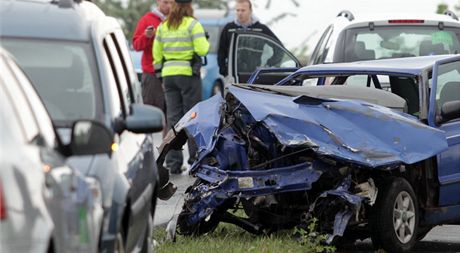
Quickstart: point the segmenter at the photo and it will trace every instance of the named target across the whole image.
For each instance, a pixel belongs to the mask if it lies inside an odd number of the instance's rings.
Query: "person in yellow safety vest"
[[[209,46],[203,26],[193,17],[193,9],[191,4],[192,0],[176,0],[168,17],[157,29],[153,46],[153,55],[155,72],[159,73],[161,68],[161,77],[163,81],[167,111],[167,123],[169,130],[176,124],[185,113],[201,100],[201,80],[199,71],[192,71],[192,62],[196,55],[201,56],[205,56],[208,52]],[[166,165],[172,174],[178,174],[182,172],[183,155],[181,150],[171,150],[166,157]],[[189,164],[193,163],[196,155],[196,145],[190,140],[188,144],[190,157],[188,161]],[[198,57],[200,61],[202,57]]]

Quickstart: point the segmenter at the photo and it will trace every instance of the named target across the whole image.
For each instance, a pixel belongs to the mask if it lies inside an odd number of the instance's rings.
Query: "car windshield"
[[[98,79],[95,64],[90,52],[90,45],[87,43],[79,42],[20,39],[2,39],[2,45],[14,55],[20,65],[29,77],[36,88],[52,118],[57,123],[68,124],[77,119],[92,119],[97,118],[102,109]]]
[[[220,37],[220,31],[219,26],[205,25],[204,24],[204,28],[207,33],[208,33],[209,37],[208,42],[209,40],[210,45],[209,52],[211,54],[216,54],[218,49],[218,45]]]
[[[442,31],[436,26],[400,26],[394,27],[387,26],[385,27],[375,27],[372,31],[368,28],[360,28],[350,29],[346,31],[345,51],[345,61],[349,62],[361,60],[366,60],[390,58],[410,57],[430,55],[453,54],[458,54],[460,51],[460,29],[445,27]]]

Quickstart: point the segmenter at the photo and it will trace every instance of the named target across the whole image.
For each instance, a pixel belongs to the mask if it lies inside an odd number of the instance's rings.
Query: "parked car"
[[[224,26],[234,19],[234,15],[228,14],[228,12],[223,10],[209,9],[199,9],[195,11],[195,16],[203,26],[208,36],[208,40],[210,44],[209,52],[206,56],[206,64],[201,68],[202,88],[202,98],[206,99],[214,95],[219,93],[223,94],[225,79],[219,72],[219,68],[217,60],[217,53],[219,45],[220,35]]]
[[[111,147],[113,151],[110,155],[105,154],[69,157],[66,162],[76,168],[84,175],[97,178],[101,185],[104,216],[100,246],[100,251],[117,252],[139,250],[149,253],[153,214],[159,187],[159,174],[154,161],[152,132],[161,131],[164,123],[164,116],[160,109],[142,104],[140,89],[122,30],[116,19],[107,16],[94,4],[86,1],[80,2],[65,0],[46,2],[21,1],[1,1],[0,6],[0,43],[16,57],[19,64],[31,79],[51,116],[64,144],[69,143],[74,120],[89,119],[99,122],[109,129],[113,135]]]
[[[319,40],[310,58],[309,64],[315,64],[337,62],[347,62],[378,59],[422,56],[427,55],[456,54],[460,52],[460,23],[457,16],[448,10],[444,15],[438,14],[427,14],[395,13],[381,14],[373,13],[369,15],[355,16],[350,11],[341,11],[331,25],[326,28]]]
[[[159,165],[170,148],[179,149],[188,136],[192,136],[200,150],[197,161],[191,166],[191,174],[197,178],[195,183],[187,189],[183,209],[177,220],[178,232],[187,235],[199,235],[213,230],[219,222],[233,223],[253,233],[259,234],[295,226],[306,227],[317,217],[319,231],[328,234],[326,242],[371,238],[374,245],[389,252],[407,252],[435,226],[443,224],[460,224],[460,116],[460,56],[447,55],[405,58],[309,66],[295,72],[276,85],[235,85],[230,87],[225,98],[215,96],[198,104],[187,113],[168,134],[160,148]],[[371,86],[365,80],[361,86],[347,86],[349,79],[361,75],[369,76]],[[391,86],[389,91],[380,88],[379,76],[388,76]],[[319,86],[301,86],[307,79],[315,79]],[[249,218],[235,216],[233,210],[243,209]],[[325,79],[332,79],[332,85],[324,86]]]
[[[100,184],[95,178],[85,177],[65,163],[65,156],[104,153],[110,153],[110,142],[108,138],[96,138],[87,130],[100,131],[101,135],[110,133],[105,127],[93,121],[77,121],[73,126],[73,135],[68,146],[63,144],[55,133],[48,113],[30,82],[10,56],[0,47],[0,128],[2,132],[0,146],[0,252],[97,252],[100,227],[102,220],[102,205]],[[94,144],[93,149],[84,149],[88,141]]]

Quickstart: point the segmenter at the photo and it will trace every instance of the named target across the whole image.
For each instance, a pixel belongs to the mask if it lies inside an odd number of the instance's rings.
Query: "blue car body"
[[[225,101],[219,94],[198,104],[187,113],[167,136],[160,150],[159,165],[169,149],[181,148],[188,136],[198,145],[198,158],[191,168],[191,173],[198,181],[188,189],[183,211],[178,220],[179,232],[186,234],[199,234],[209,231],[219,221],[229,222],[240,226],[251,232],[260,233],[266,229],[277,229],[301,223],[301,219],[293,220],[292,215],[319,216],[321,227],[330,234],[327,242],[332,242],[335,236],[343,236],[346,229],[353,231],[366,227],[368,233],[360,233],[359,238],[371,237],[375,243],[388,250],[406,251],[433,226],[441,224],[460,224],[460,91],[460,84],[456,78],[460,76],[460,56],[434,56],[428,57],[385,60],[354,63],[309,66],[298,70],[274,86],[260,85],[230,85]],[[409,186],[400,192],[416,192],[408,202],[413,207],[404,221],[411,219],[410,236],[402,244],[391,240],[384,246],[381,239],[389,234],[376,226],[375,216],[387,217],[378,209],[387,210],[383,201],[393,195],[389,182],[407,182]],[[359,95],[378,90],[367,87],[360,88],[348,99],[342,97],[346,88],[344,78],[357,74],[368,75],[373,81],[379,74],[417,82],[420,112],[410,115],[407,111],[407,98],[397,92],[392,83],[393,93],[384,90],[366,96]],[[319,86],[332,76],[336,76],[337,82],[324,87],[306,87],[286,86],[286,84],[298,84],[310,77],[315,77]],[[241,203],[250,219],[243,219],[229,215],[227,209],[238,208]],[[398,110],[379,105],[396,97],[405,105]],[[282,203],[287,193],[294,199],[295,194],[306,194],[284,207]],[[440,89],[454,88],[448,96],[436,94],[437,84]],[[267,216],[268,210],[276,213]],[[262,200],[270,206],[260,204]]]

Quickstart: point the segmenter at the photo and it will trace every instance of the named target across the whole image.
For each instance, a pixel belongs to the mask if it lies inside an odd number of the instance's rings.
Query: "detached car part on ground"
[[[371,238],[376,247],[382,247],[390,252],[407,251],[435,225],[444,224],[456,224],[460,221],[458,200],[447,201],[444,195],[449,189],[444,188],[437,179],[438,168],[436,155],[444,154],[449,147],[445,132],[426,125],[415,117],[401,112],[407,109],[406,100],[392,93],[381,89],[342,86],[314,87],[236,85],[230,87],[225,99],[215,96],[197,105],[188,112],[167,136],[162,145],[157,163],[161,165],[169,149],[180,149],[189,136],[199,147],[198,159],[191,167],[191,174],[197,177],[196,182],[186,192],[185,202],[177,223],[177,232],[186,235],[199,235],[213,230],[221,221],[235,224],[255,234],[267,233],[281,229],[308,225],[314,217],[318,219],[320,231],[328,234],[327,244],[341,238],[348,240]],[[243,209],[249,218],[236,217],[228,210]],[[449,187],[458,187],[453,180]],[[345,99],[332,99],[327,97],[340,97]]]

